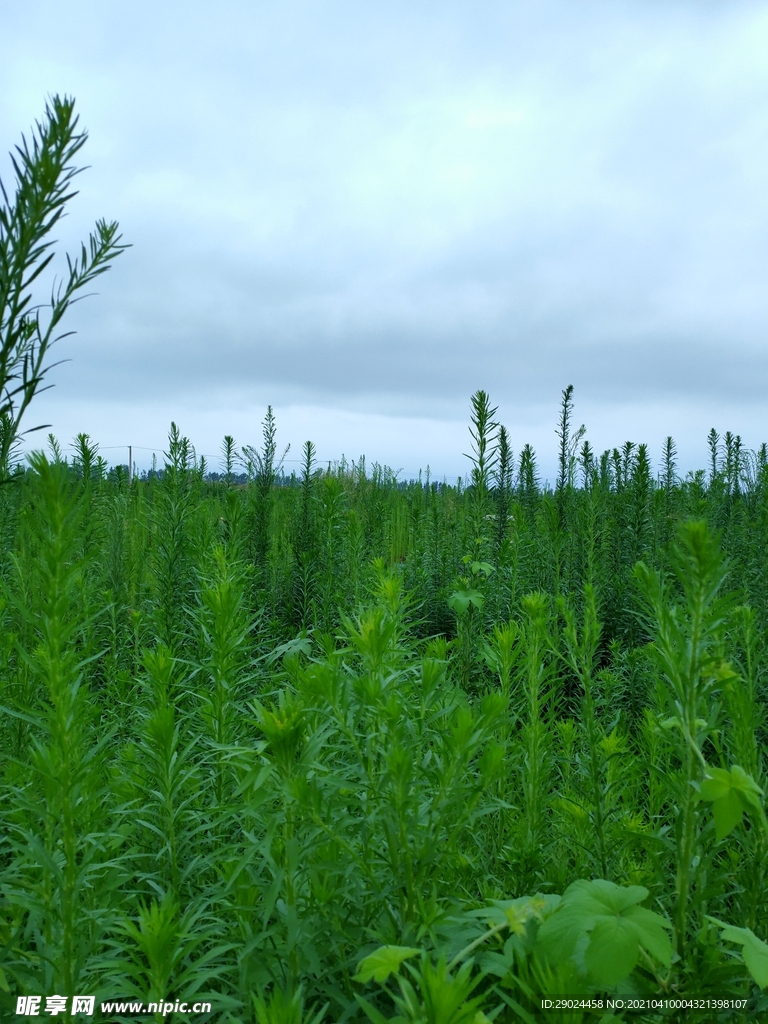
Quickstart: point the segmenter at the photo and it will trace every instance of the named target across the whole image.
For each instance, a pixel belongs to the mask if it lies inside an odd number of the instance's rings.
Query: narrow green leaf
[[[374,1024],[390,1024],[385,1016],[356,992],[354,997],[369,1019]]]

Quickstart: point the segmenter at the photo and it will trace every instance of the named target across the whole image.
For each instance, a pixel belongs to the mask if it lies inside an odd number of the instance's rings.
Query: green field
[[[710,470],[678,479],[670,440],[663,474],[653,477],[645,447],[629,445],[596,459],[571,430],[571,392],[566,391],[560,421],[562,468],[555,489],[542,489],[530,447],[515,460],[483,392],[473,396],[469,485],[399,481],[385,469],[343,465],[319,470],[308,444],[301,476],[277,474],[274,419],[265,420],[263,445],[241,464],[229,439],[219,480],[206,479],[188,441],[173,428],[163,469],[129,485],[124,468],[106,475],[95,446],[82,436],[75,459],[37,455],[2,488],[2,960],[5,1015],[12,1016],[18,994],[91,994],[104,1000],[210,1000],[216,1021],[398,1020],[440,1022],[497,1020],[600,1020],[596,1013],[537,1014],[542,996],[756,998],[768,979],[767,841],[762,799],[768,575],[768,463],[713,435]],[[740,1019],[708,1009],[700,1020]]]

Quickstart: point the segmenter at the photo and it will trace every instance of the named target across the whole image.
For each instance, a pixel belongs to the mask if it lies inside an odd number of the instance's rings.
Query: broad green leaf
[[[722,938],[742,946],[744,961],[752,977],[761,989],[768,987],[768,945],[757,937],[750,929],[727,925],[723,927]]]
[[[583,936],[589,936],[585,951],[585,965],[598,983],[613,986],[629,974],[637,962],[641,947],[667,967],[671,963],[672,949],[667,930],[671,926],[661,916],[637,905],[648,896],[648,890],[640,886],[620,887],[611,882],[599,879],[594,881],[578,880],[566,890],[556,911],[542,924],[538,934],[539,941],[550,958],[560,960],[572,957]]]
[[[541,926],[538,933],[538,942],[553,961],[567,960],[573,954],[580,937],[594,925],[594,918],[585,916],[577,907],[565,905],[564,898],[559,907]]]
[[[709,768],[707,777],[700,786],[703,798],[707,800],[719,799],[734,790],[745,797],[751,805],[762,794],[762,790],[747,772],[737,765],[733,765],[730,771],[718,768]]]
[[[721,840],[729,835],[731,831],[741,823],[743,815],[743,810],[737,794],[732,793],[727,796],[713,802],[713,813],[717,839]]]
[[[733,788],[731,776],[727,770],[713,767],[701,784],[700,793],[702,799],[712,803],[712,807],[717,839],[721,840],[731,832],[742,820],[743,808],[738,792]]]
[[[642,902],[649,894],[645,887],[635,885],[622,887],[603,879],[589,880],[578,880],[568,887],[563,895],[563,900],[566,904],[581,907],[587,912],[619,914],[630,907]]]
[[[743,954],[745,963],[751,975],[760,988],[768,988],[768,945],[759,939],[751,931],[743,947]]]
[[[450,597],[448,601],[449,606],[460,617],[466,613],[470,605],[475,606],[478,610],[482,609],[484,602],[483,595],[478,591],[474,589],[455,591]]]
[[[666,967],[671,966],[672,952],[672,945],[668,931],[671,926],[658,914],[640,906],[634,906],[625,913],[626,919],[632,922],[638,930],[638,941],[648,953]]]
[[[589,943],[585,952],[585,963],[590,974],[600,985],[613,986],[628,976],[636,965],[639,955],[639,941],[638,930],[632,922],[620,916],[607,916],[600,919],[591,931]]]
[[[731,779],[730,772],[724,769],[718,768],[709,768],[707,776],[701,784],[700,790],[702,798],[707,801],[715,801],[729,795],[731,791]]]
[[[760,798],[762,791],[755,781],[740,766],[734,765],[730,771],[720,768],[710,768],[700,787],[701,799],[712,803],[717,839],[722,840],[741,822],[744,811],[756,813],[761,820],[765,820]]]
[[[679,716],[673,716],[664,720],[661,724],[661,728],[666,731],[669,731],[674,728],[681,729],[681,722]]]
[[[264,659],[268,665],[273,665],[282,657],[289,657],[293,655],[301,653],[308,657],[312,654],[312,640],[307,636],[298,636],[274,648]]]
[[[364,984],[372,979],[380,983],[386,982],[390,975],[398,972],[400,966],[403,961],[419,954],[420,950],[416,948],[390,945],[381,947],[362,960],[358,966],[358,972],[352,979],[358,982]]]
[[[753,778],[738,765],[731,766],[731,776],[742,800],[747,810],[754,809],[764,814],[761,799],[763,791]]]
[[[683,727],[680,717],[676,716],[672,716],[660,723],[660,727],[665,731],[669,731],[674,728],[679,729],[682,733]],[[705,719],[697,718],[694,723],[697,730],[705,728],[708,724]]]

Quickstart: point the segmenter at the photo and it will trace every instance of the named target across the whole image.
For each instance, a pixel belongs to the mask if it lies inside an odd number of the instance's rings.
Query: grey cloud
[[[53,5],[10,5],[0,49],[0,127],[9,147],[40,109],[45,92],[72,90],[91,133],[88,171],[61,240],[70,245],[85,233],[94,215],[118,216],[132,248],[71,318],[79,336],[62,343],[59,355],[73,359],[50,378],[83,401],[114,388],[157,400],[249,391],[284,401],[414,415],[455,416],[477,386],[520,408],[546,402],[570,381],[594,403],[690,400],[711,403],[760,402],[768,382],[766,258],[768,254],[768,73],[764,61],[768,19],[763,4],[678,2],[458,4],[227,3],[140,4],[118,10],[74,2],[68,22],[52,30]]]

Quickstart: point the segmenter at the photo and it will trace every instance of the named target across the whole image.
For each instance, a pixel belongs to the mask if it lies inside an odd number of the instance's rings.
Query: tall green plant
[[[71,997],[93,982],[102,939],[113,910],[108,896],[110,857],[104,810],[104,780],[100,764],[111,738],[107,731],[96,737],[95,710],[84,681],[88,659],[83,658],[81,644],[80,594],[86,566],[81,544],[82,499],[70,485],[66,465],[52,465],[40,454],[32,456],[36,574],[25,605],[16,610],[31,623],[35,642],[22,655],[40,689],[39,701],[9,710],[32,725],[31,752],[28,763],[19,765],[10,788],[5,782],[3,821],[7,842],[3,887],[8,914],[4,960],[21,991],[59,992]]]
[[[228,488],[232,486],[234,474],[234,466],[239,457],[234,437],[230,435],[226,435],[223,439],[221,447],[222,465],[226,484]]]
[[[599,720],[596,696],[595,676],[598,662],[601,626],[597,616],[594,591],[588,584],[585,595],[583,623],[579,631],[574,611],[562,600],[559,609],[564,619],[563,641],[564,649],[562,658],[578,681],[581,691],[581,720],[584,732],[585,762],[582,770],[587,782],[589,814],[595,853],[595,864],[601,878],[610,880],[613,868],[609,864],[609,808],[610,804],[609,781],[606,777],[604,749],[605,736]]]
[[[180,651],[188,640],[187,622],[193,587],[191,521],[195,511],[194,479],[191,469],[192,457],[189,440],[181,435],[176,424],[172,422],[169,437],[169,445],[162,480],[156,491],[152,514],[154,603],[153,616],[157,638],[171,650]]]
[[[87,247],[83,244],[78,258],[67,257],[67,273],[61,283],[52,287],[47,316],[42,315],[43,304],[34,305],[33,287],[54,258],[52,232],[76,192],[72,191],[72,182],[80,170],[73,162],[87,140],[87,132],[79,131],[72,98],[54,96],[46,106],[44,122],[37,122],[29,142],[24,137],[11,158],[16,180],[14,201],[10,200],[4,185],[0,183],[0,375],[0,475],[8,474],[10,452],[20,433],[23,416],[50,368],[49,349],[65,335],[56,333],[64,315],[81,290],[108,269],[115,258],[127,247],[120,242],[117,222],[97,221]]]
[[[472,486],[470,524],[473,555],[476,559],[486,554],[490,536],[488,521],[492,509],[490,495],[494,472],[498,458],[498,443],[496,437],[498,425],[494,419],[498,408],[491,406],[488,394],[480,389],[471,398],[472,412],[470,431],[472,442],[472,451],[466,456],[472,461],[471,482]]]
[[[573,485],[574,481],[575,462],[579,444],[585,433],[585,428],[582,424],[574,433],[572,430],[573,404],[573,395],[574,387],[571,383],[563,390],[562,395],[560,418],[556,430],[556,434],[559,439],[558,452],[558,474],[556,488],[558,495],[562,496],[566,488]]]
[[[516,862],[518,882],[524,889],[536,885],[545,859],[551,798],[550,785],[553,771],[552,742],[548,718],[548,706],[553,702],[553,677],[551,657],[552,646],[549,602],[544,594],[534,592],[523,599],[524,618],[521,636],[521,656],[518,662],[520,685],[517,692],[520,705],[513,705],[513,713],[523,721],[517,752],[517,766],[521,785],[522,809],[516,842],[509,851]]]
[[[261,561],[266,557],[269,541],[269,527],[272,509],[271,492],[291,445],[287,445],[281,456],[277,456],[276,423],[271,404],[267,410],[262,426],[263,441],[260,450],[250,445],[243,446],[242,455],[249,477],[255,483],[255,553],[257,561]]]
[[[708,763],[719,747],[719,694],[733,674],[724,656],[725,633],[730,623],[733,603],[723,592],[727,571],[716,540],[701,522],[687,522],[680,527],[672,562],[677,595],[660,574],[639,563],[634,573],[650,610],[658,670],[665,686],[670,715],[665,724],[675,741],[680,767],[676,778],[670,780],[676,804],[675,823],[675,944],[680,959],[691,964],[691,916],[701,927],[702,897],[699,887],[704,864],[702,799],[712,802],[717,838],[724,838],[740,822],[745,809],[765,824],[757,785],[739,765],[729,771]]]
[[[506,428],[502,425],[499,429],[498,436],[498,463],[495,470],[496,524],[495,544],[497,561],[502,550],[506,539],[509,524],[513,475],[513,454],[511,449],[509,435]]]

